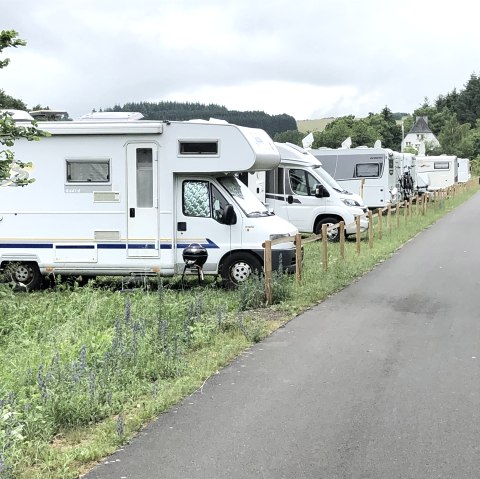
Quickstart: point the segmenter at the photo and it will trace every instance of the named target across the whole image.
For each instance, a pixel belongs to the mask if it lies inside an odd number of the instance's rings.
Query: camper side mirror
[[[222,219],[222,223],[226,224],[227,225],[231,225],[236,224],[237,219],[233,205],[229,204],[227,204],[224,209]]]
[[[288,195],[287,198],[287,203],[289,204],[293,204],[293,202],[294,200],[292,195]]]
[[[319,183],[320,184],[316,184],[314,189],[315,193],[315,197],[320,198],[329,197],[330,195],[327,189],[326,189],[324,185]]]

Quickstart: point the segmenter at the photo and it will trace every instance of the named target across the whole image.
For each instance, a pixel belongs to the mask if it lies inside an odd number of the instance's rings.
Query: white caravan
[[[15,279],[33,289],[41,284],[41,275],[52,274],[79,275],[170,275],[183,273],[186,265],[183,255],[185,248],[195,244],[208,255],[202,269],[205,274],[220,275],[226,284],[236,284],[246,279],[253,270],[260,270],[263,264],[262,244],[265,240],[296,234],[298,230],[285,220],[271,213],[235,176],[235,172],[271,169],[279,164],[280,156],[270,137],[263,130],[240,127],[229,123],[137,121],[135,114],[128,120],[95,115],[89,120],[39,123],[38,127],[52,135],[37,142],[16,141],[14,147],[15,157],[25,163],[33,162],[33,170],[20,173],[35,178],[35,182],[21,189],[6,180],[0,186],[0,266],[12,265]],[[273,247],[273,268],[278,268],[280,259],[284,270],[295,271],[295,250],[292,242]],[[186,272],[195,273],[199,270],[191,265]]]
[[[433,191],[451,186],[458,181],[458,165],[456,156],[441,155],[437,156],[416,156],[416,164],[417,178],[424,183],[427,184],[427,191]]]
[[[343,221],[348,225],[345,232],[348,236],[356,233],[355,217],[366,213],[367,209],[363,205],[361,198],[342,190],[328,174],[322,168],[320,162],[307,151],[295,145],[282,143],[275,143],[281,157],[280,166],[266,172],[243,175],[242,180],[248,182],[249,186],[260,198],[263,194],[266,205],[278,215],[290,222],[302,232],[319,234],[323,224],[333,224]],[[368,227],[368,219],[362,215],[361,222],[361,232],[365,231]],[[340,231],[336,230],[329,233],[329,240],[338,240]]]
[[[470,160],[466,158],[457,158],[458,166],[458,182],[461,183],[465,183],[471,179],[470,166]]]
[[[358,147],[337,149],[323,148],[308,150],[311,154],[321,161],[323,167],[344,189],[357,193],[362,196],[365,203],[369,208],[383,207],[391,203],[396,203],[398,190],[396,184],[394,161],[394,154],[390,149]]]

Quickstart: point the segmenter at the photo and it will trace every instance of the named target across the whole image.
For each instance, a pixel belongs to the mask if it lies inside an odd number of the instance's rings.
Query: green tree
[[[33,181],[32,179],[25,179],[24,175],[18,173],[19,170],[30,165],[15,159],[13,152],[10,149],[16,140],[22,138],[30,141],[37,140],[46,134],[36,128],[36,123],[32,122],[27,125],[23,124],[18,124],[14,121],[11,113],[5,112],[0,112],[0,185],[6,183],[12,183],[21,186],[23,186]],[[0,32],[0,54],[5,48],[23,46],[27,43],[23,40],[17,38],[17,32],[13,30],[5,30]],[[26,109],[24,104],[22,102],[6,105],[0,104],[4,108],[14,108],[17,106],[22,106]],[[6,67],[9,63],[9,58],[0,59],[0,69]],[[1,90],[0,98],[12,99]],[[12,169],[17,169],[17,174],[12,175]]]
[[[456,114],[452,114],[445,124],[438,136],[442,153],[468,158],[472,157],[474,152],[474,145],[473,136],[471,132],[471,127],[469,123],[460,124],[457,118]]]
[[[297,130],[287,130],[287,131],[276,133],[273,139],[275,142],[284,143],[288,142],[296,145],[302,147],[302,139],[307,135]]]

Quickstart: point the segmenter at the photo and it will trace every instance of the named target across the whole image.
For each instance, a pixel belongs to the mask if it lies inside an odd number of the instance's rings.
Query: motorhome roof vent
[[[61,110],[34,110],[29,112],[29,113],[35,120],[40,121],[69,121],[69,115],[67,111]]]
[[[142,119],[144,115],[138,112],[93,112],[82,116],[78,119],[80,120],[109,121],[109,122],[116,121],[134,121]]]

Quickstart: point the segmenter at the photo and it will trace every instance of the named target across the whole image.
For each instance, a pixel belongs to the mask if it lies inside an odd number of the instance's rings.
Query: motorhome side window
[[[380,163],[361,163],[355,165],[355,177],[359,178],[378,177],[380,176]]]
[[[434,169],[438,169],[449,170],[449,162],[434,162]]]
[[[76,160],[66,159],[66,177],[67,183],[108,183],[110,180],[110,160]]]
[[[271,193],[284,194],[284,180],[283,182],[284,174],[284,169],[279,167],[272,170],[266,170],[266,191]]]
[[[210,204],[209,183],[205,181],[189,180],[183,182],[183,212],[185,216],[202,217],[210,217]]]
[[[179,155],[218,155],[218,141],[179,141]]]

